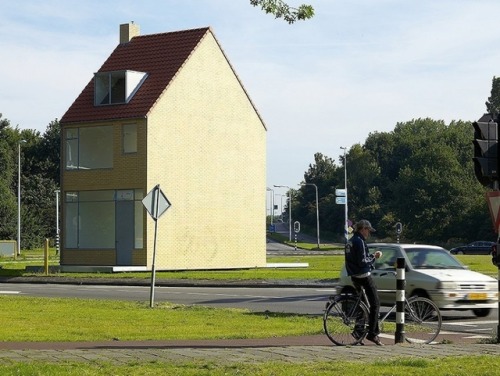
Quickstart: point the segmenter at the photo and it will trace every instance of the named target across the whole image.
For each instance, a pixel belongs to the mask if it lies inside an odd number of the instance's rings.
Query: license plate
[[[485,293],[469,293],[468,295],[468,299],[471,300],[487,300],[487,294]]]

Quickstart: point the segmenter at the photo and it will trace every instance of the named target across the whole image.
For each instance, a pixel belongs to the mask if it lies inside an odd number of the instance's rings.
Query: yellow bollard
[[[45,275],[48,275],[48,270],[49,250],[49,239],[46,239],[45,243],[44,254],[44,267]]]

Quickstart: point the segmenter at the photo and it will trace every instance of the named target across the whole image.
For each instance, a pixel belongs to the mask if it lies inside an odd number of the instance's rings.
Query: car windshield
[[[465,269],[465,267],[455,258],[443,249],[425,248],[410,248],[405,250],[407,255],[414,269]]]

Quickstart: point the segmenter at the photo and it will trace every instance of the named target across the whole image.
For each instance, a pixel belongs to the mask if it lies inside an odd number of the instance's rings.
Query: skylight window
[[[95,73],[94,82],[95,91],[94,100],[95,106],[128,103],[147,77],[147,73],[125,70],[127,71],[101,72]]]

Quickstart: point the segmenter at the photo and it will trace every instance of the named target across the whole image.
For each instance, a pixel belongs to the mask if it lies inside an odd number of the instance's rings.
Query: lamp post
[[[268,187],[267,186],[266,190],[271,192],[271,220],[270,224],[273,225],[274,213],[274,190]]]
[[[317,232],[317,245],[318,251],[320,248],[320,236],[319,217],[319,210],[318,193],[318,189],[316,184],[312,183],[304,183],[300,185],[303,185],[308,186],[306,185],[314,186],[315,190],[316,198],[316,212]]]
[[[21,139],[18,143],[18,196],[18,200],[17,233],[17,255],[20,256],[21,252],[21,143],[25,143],[26,141]]]
[[[347,245],[348,237],[348,226],[349,228],[348,221],[348,203],[347,182],[347,165],[346,152],[347,148],[345,147],[339,147],[344,150],[344,168],[345,188],[345,226],[344,224],[345,240],[345,241]]]
[[[289,240],[291,243],[292,237],[292,222],[291,209],[292,204],[291,195],[291,189],[289,186],[281,185],[274,185],[274,187],[279,188],[288,188],[288,198],[289,202],[288,206],[289,216]]]
[[[280,212],[281,222],[283,219],[283,197],[287,197],[285,195],[279,194],[275,194],[275,196],[280,196]]]

